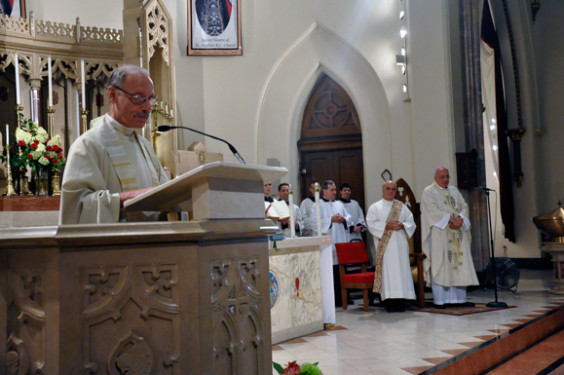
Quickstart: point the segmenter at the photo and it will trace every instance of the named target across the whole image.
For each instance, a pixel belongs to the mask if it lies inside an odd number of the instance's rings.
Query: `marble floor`
[[[317,362],[324,375],[361,374],[416,374],[429,369],[495,337],[547,310],[547,305],[564,304],[564,296],[547,293],[553,282],[553,270],[534,271],[521,269],[521,279],[516,293],[502,291],[498,293],[498,300],[515,307],[501,310],[460,316],[435,314],[424,312],[409,311],[401,313],[387,313],[384,309],[372,306],[368,312],[363,311],[360,300],[347,310],[337,309],[336,318],[336,329],[324,331],[278,344],[273,346],[273,361],[285,365],[288,361],[309,362]],[[487,303],[495,300],[494,291],[479,289],[468,293],[468,300],[477,303]],[[556,340],[562,340],[563,335],[555,336]]]

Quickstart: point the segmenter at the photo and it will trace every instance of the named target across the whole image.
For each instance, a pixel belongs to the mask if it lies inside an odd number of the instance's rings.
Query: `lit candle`
[[[290,218],[291,238],[295,238],[295,224],[294,211],[293,196],[293,192],[292,187],[293,186],[289,185],[289,204]]]
[[[53,106],[52,89],[52,75],[51,60],[51,56],[48,56],[48,106],[51,107]]]
[[[315,183],[315,191],[314,198],[315,196],[316,213],[317,233],[318,237],[322,235],[321,217],[320,210],[320,190],[319,183]]]
[[[173,118],[174,118],[174,113],[172,108],[170,111],[170,117]]]
[[[6,124],[6,145],[9,145],[9,126],[10,125]]]
[[[19,77],[19,66],[18,53],[15,53],[14,58],[15,77],[16,97],[16,104],[20,106],[20,96]]]
[[[85,68],[84,59],[81,59],[81,85],[82,105],[82,109],[84,110],[86,107],[86,101],[85,82]]]

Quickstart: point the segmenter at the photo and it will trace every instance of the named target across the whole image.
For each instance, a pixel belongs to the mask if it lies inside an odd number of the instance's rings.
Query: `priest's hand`
[[[127,191],[119,193],[120,199],[120,206],[124,207],[123,206],[123,203],[127,200],[132,199],[149,191],[150,191],[157,187],[156,186],[145,188],[129,191]]]
[[[393,220],[389,222],[386,225],[385,229],[388,229],[396,231],[400,230],[404,228],[403,223],[397,220]]]
[[[451,217],[449,220],[449,228],[453,230],[457,230],[460,229],[463,224],[463,220],[464,219],[460,218]]]
[[[333,222],[342,223],[346,221],[346,219],[338,213],[335,215],[331,216],[331,222]]]

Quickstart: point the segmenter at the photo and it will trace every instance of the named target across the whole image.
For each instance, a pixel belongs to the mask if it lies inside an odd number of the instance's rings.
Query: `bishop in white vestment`
[[[422,228],[422,248],[427,257],[424,261],[424,267],[426,284],[432,286],[434,302],[438,307],[444,307],[448,304],[461,304],[469,306],[474,305],[466,300],[466,286],[479,284],[474,267],[471,252],[471,238],[468,206],[461,194],[454,186],[449,186],[449,170],[443,167],[438,167],[435,173],[435,182],[424,189],[421,202],[422,212],[421,222]]]

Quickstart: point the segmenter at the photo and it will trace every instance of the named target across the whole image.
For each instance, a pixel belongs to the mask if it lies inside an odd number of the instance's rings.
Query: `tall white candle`
[[[85,82],[85,68],[84,59],[81,59],[81,85],[82,109],[85,109],[86,107],[86,101]]]
[[[291,238],[295,238],[295,223],[294,212],[293,193],[292,187],[293,186],[289,185],[289,204],[290,220]]]
[[[10,125],[6,124],[6,145],[9,145],[9,126]]]
[[[317,235],[320,236],[322,235],[321,217],[320,210],[320,190],[319,183],[315,183],[315,193],[314,193],[316,209],[316,215],[317,231]]]
[[[16,103],[18,106],[21,102],[20,101],[20,96],[19,77],[19,64],[18,53],[15,53],[14,58],[15,78],[16,98]]]
[[[51,56],[48,56],[48,106],[51,107],[53,106],[52,89],[52,75],[51,60]]]

